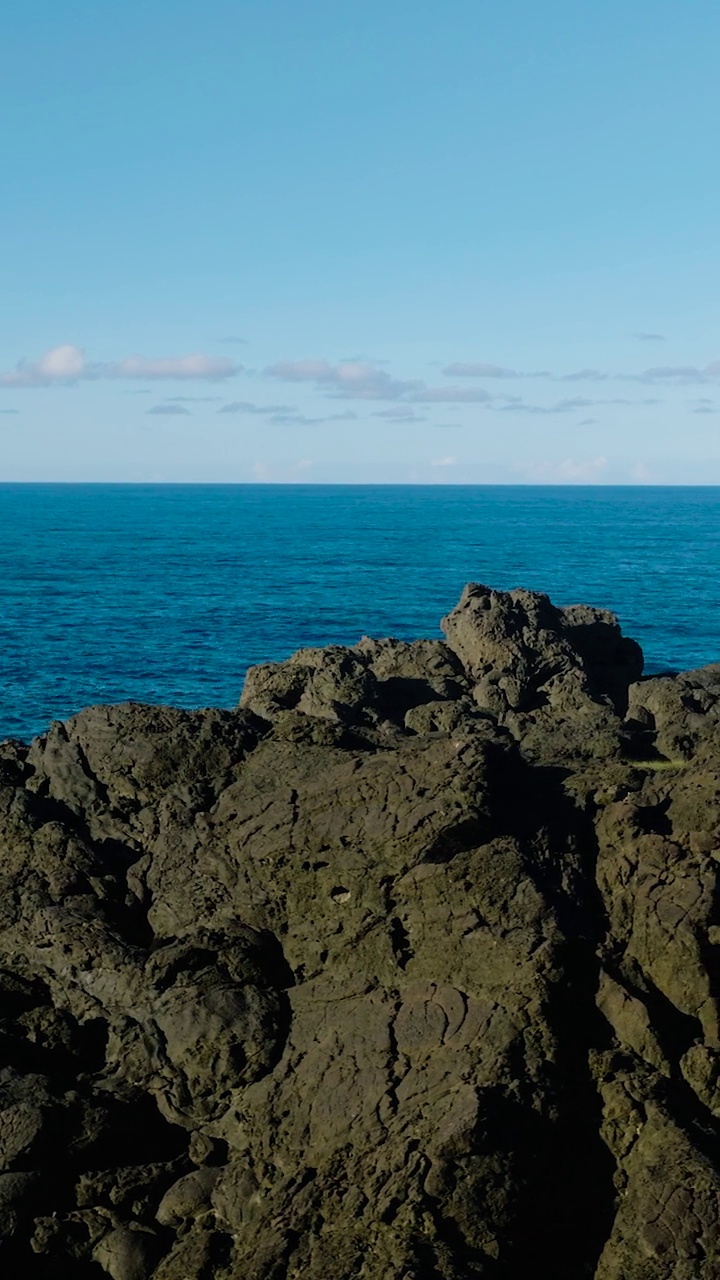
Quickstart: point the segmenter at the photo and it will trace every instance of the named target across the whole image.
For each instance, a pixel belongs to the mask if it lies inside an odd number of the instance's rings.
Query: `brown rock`
[[[717,884],[720,838],[717,668],[642,681],[640,651],[604,610],[556,607],[539,592],[500,593],[471,584],[445,622],[447,641],[373,640],[300,653],[249,672],[239,710],[186,712],[130,705],[86,710],[30,745],[4,744],[0,753],[0,1259],[9,1275],[106,1275],[118,1280],[411,1280],[523,1280],[541,1269],[561,1280],[715,1280],[720,1272],[718,1231],[720,1078]]]

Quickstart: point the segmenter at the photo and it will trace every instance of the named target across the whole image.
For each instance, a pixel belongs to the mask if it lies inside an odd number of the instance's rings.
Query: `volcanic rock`
[[[237,711],[183,711],[126,704],[86,710],[31,743],[0,745],[0,1259],[8,1275],[79,1280],[519,1280],[540,1273],[564,1280],[715,1280],[720,1273],[720,1031],[717,888],[720,853],[720,668],[642,679],[642,653],[604,609],[556,607],[540,592],[496,592],[472,583],[443,623],[447,641],[362,640],[352,648],[309,649],[249,671]]]

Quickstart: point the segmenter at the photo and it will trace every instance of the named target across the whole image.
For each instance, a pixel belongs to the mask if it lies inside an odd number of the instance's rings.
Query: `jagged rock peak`
[[[572,689],[595,700],[608,698],[616,710],[626,710],[628,686],[642,676],[643,655],[638,643],[623,636],[616,616],[607,610],[578,605],[558,609],[544,593],[521,590],[502,592],[472,582],[465,587],[457,607],[443,619],[442,626],[451,649],[460,657],[466,672],[475,682],[475,698],[502,713],[510,709],[521,711],[548,701],[560,701]]]
[[[617,716],[627,709],[629,685],[641,677],[643,662],[640,646],[623,636],[616,618],[610,612],[581,605],[557,609],[545,594],[520,590],[502,593],[474,583],[466,586],[457,606],[441,623],[448,640],[407,641],[362,639],[356,646],[300,650],[284,662],[263,664],[248,671],[239,706],[274,722],[292,712],[356,728],[391,727],[410,732],[453,731],[460,722],[476,724],[489,717],[526,744],[528,751],[586,755],[611,754],[619,748],[620,723]]]

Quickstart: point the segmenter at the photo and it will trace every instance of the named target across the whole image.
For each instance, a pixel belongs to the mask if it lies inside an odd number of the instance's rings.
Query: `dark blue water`
[[[645,649],[647,670],[696,666],[720,659],[716,604],[720,585],[720,488],[196,486],[0,485],[0,736],[28,737],[88,704],[131,699],[190,707],[236,704],[248,664],[284,657],[301,645],[356,642],[361,635],[438,636],[438,619],[453,606],[466,580],[477,580],[505,589],[520,585],[546,591],[556,603],[586,602],[612,608]]]

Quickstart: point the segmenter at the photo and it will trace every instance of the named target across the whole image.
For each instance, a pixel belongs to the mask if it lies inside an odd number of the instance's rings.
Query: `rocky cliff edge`
[[[352,648],[311,649],[249,671],[238,710],[188,712],[129,704],[88,709],[27,745],[0,745],[0,1263],[8,1277],[86,1280],[523,1280],[716,1280],[720,1272],[720,1080],[717,880],[720,855],[720,667],[642,680],[642,654],[607,611],[585,607],[557,608],[542,594],[469,585],[443,624],[446,641],[362,640]]]

